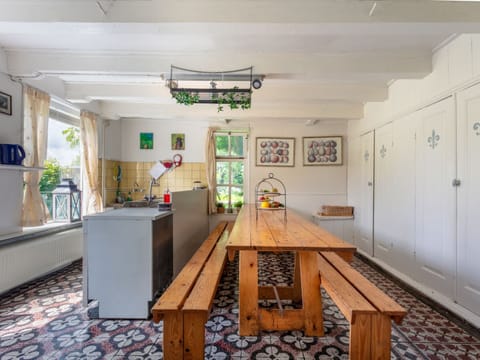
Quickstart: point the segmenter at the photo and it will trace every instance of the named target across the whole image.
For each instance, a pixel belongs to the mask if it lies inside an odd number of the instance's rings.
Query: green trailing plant
[[[193,93],[185,91],[177,91],[179,92],[175,92],[172,96],[177,102],[177,103],[189,106],[199,102],[200,98],[198,94],[199,93]]]
[[[220,112],[224,110],[224,105],[228,105],[232,111],[239,108],[243,110],[251,108],[251,97],[244,94],[237,96],[237,93],[233,92],[226,92],[219,96],[218,97],[217,102],[218,106],[217,107],[217,111]],[[236,90],[239,88],[236,86],[232,89]]]

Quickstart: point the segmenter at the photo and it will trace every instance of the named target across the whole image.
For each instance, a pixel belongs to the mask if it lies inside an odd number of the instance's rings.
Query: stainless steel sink
[[[149,202],[150,201],[144,200],[138,200],[134,201],[128,201],[124,203],[124,207],[136,208],[143,207],[149,207],[154,208],[158,207],[159,200],[153,200]]]

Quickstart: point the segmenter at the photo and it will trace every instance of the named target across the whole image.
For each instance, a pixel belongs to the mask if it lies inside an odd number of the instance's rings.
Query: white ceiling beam
[[[179,104],[162,105],[154,104],[139,104],[107,101],[102,103],[101,108],[102,116],[109,118],[119,118],[136,117],[162,119],[214,119],[234,118],[239,119],[262,118],[295,119],[327,119],[342,120],[359,119],[363,117],[363,105],[359,104],[343,102],[323,102],[316,104],[285,103],[280,106],[272,106],[269,104],[256,104],[254,97],[252,100],[252,109],[246,110],[229,110],[226,106],[224,111],[218,113],[216,105],[198,104],[191,106],[187,106]]]
[[[253,92],[253,98],[257,101],[264,103],[283,103],[291,101],[308,102],[313,102],[321,100],[340,100],[363,103],[371,101],[382,101],[387,99],[388,93],[388,87],[384,84],[354,83],[314,83],[296,82],[286,83],[274,80],[267,80],[260,89]],[[103,84],[81,83],[65,83],[65,97],[72,102],[89,102],[93,100],[108,100],[142,102],[170,104],[173,102],[169,90],[164,84]]]
[[[431,53],[425,51],[371,52],[359,52],[335,54],[312,54],[306,55],[297,53],[259,54],[253,53],[209,54],[174,55],[124,54],[120,53],[98,54],[81,52],[75,53],[44,51],[7,51],[9,73],[16,76],[32,76],[39,72],[52,75],[92,74],[133,74],[168,75],[172,64],[182,67],[208,71],[219,71],[243,68],[250,65],[254,65],[254,73],[265,74],[267,80],[270,74],[274,78],[282,78],[282,74],[289,74],[288,78],[296,78],[306,80],[316,80],[321,77],[325,79],[333,78],[353,81],[357,79],[367,79],[371,81],[423,77],[432,71]]]
[[[102,12],[94,0],[77,1],[65,0],[8,0],[2,2],[2,10],[0,14],[0,21],[97,22],[170,22],[174,21],[187,22],[329,22],[370,22],[374,21],[387,22],[416,22],[420,21],[437,22],[480,22],[480,4],[473,2],[445,1],[391,0],[378,1],[374,13],[370,17],[370,11],[375,1],[361,1],[313,0],[291,1],[268,0],[256,1],[232,0],[228,1],[208,0],[184,0],[116,1]]]

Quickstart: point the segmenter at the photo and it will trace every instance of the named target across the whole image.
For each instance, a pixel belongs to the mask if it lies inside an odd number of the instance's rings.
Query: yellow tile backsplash
[[[106,203],[110,204],[115,202],[117,187],[117,183],[114,178],[117,166],[120,165],[122,172],[122,177],[119,186],[119,190],[123,198],[126,199],[129,193],[133,200],[139,200],[148,195],[151,177],[149,173],[150,168],[154,166],[156,162],[132,162],[109,160],[105,160],[104,168],[105,170],[105,192],[103,195],[106,199]],[[152,187],[152,193],[158,197],[162,195],[167,188],[171,191],[189,190],[193,188],[193,181],[200,181],[204,184],[207,185],[205,163],[182,163],[182,165],[172,170],[157,180],[157,184]],[[102,159],[99,160],[99,169],[98,186],[102,189]]]

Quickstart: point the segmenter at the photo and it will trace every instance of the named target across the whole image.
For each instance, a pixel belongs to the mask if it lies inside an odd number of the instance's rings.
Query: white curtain
[[[84,169],[84,176],[86,181],[84,181],[84,215],[92,214],[103,211],[103,204],[101,195],[99,190],[98,167],[98,141],[97,116],[93,113],[83,110],[82,110],[80,115],[81,123],[81,139],[83,148],[82,150]]]
[[[219,127],[209,127],[207,134],[206,145],[206,158],[207,180],[209,192],[208,195],[208,213],[213,214],[217,212],[216,203],[216,168],[215,145],[215,131],[219,130]]]
[[[26,85],[25,84],[23,89],[24,107],[24,135],[23,144],[26,154],[24,161],[24,166],[35,167],[43,167],[47,152],[48,134],[48,125],[50,101],[50,96],[46,93]],[[23,226],[39,226],[45,224],[50,215],[47,206],[46,206],[40,193],[39,184],[42,173],[41,171],[30,171],[24,173],[24,180],[25,184],[23,204],[22,223]]]

